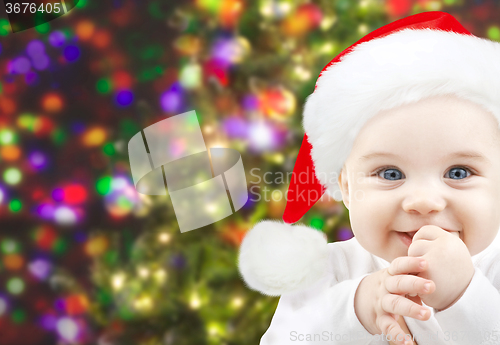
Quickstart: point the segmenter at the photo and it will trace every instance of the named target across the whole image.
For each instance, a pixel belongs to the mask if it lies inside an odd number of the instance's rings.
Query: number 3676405
[[[56,13],[56,14],[61,12],[61,7],[60,3],[42,3],[38,7],[36,3],[6,3],[6,11],[8,14],[13,13],[33,13],[33,14],[38,12],[43,13]]]

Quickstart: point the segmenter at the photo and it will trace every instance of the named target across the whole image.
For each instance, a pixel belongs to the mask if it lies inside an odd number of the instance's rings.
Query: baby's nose
[[[433,212],[438,212],[443,210],[446,206],[446,202],[439,193],[439,192],[432,188],[426,187],[428,188],[420,188],[417,190],[410,191],[407,196],[404,200],[402,205],[403,209],[407,212],[417,212],[421,214],[427,214]]]

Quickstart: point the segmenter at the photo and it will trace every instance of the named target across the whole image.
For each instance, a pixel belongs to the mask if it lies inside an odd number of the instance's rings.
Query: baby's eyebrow
[[[460,152],[455,152],[445,157],[449,159],[462,158],[472,159],[489,163],[490,161],[486,157],[475,151],[458,151]],[[385,157],[392,157],[400,160],[404,160],[400,156],[392,153],[384,152],[373,152],[363,156],[358,159],[361,161],[366,161],[374,158]]]
[[[366,161],[374,158],[385,157],[391,157],[402,160],[403,159],[399,156],[395,154],[386,152],[373,152],[359,158],[360,161]]]
[[[473,151],[463,151],[459,152],[456,152],[448,156],[451,158],[467,158],[481,161],[489,163],[490,162],[489,159],[477,152]]]

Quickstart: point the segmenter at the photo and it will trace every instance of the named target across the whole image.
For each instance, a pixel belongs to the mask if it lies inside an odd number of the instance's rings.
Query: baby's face
[[[397,257],[408,255],[408,244],[399,232],[412,232],[426,225],[435,225],[449,231],[454,231],[467,246],[472,256],[485,249],[494,240],[500,225],[500,130],[495,117],[474,103],[451,96],[440,96],[422,100],[416,103],[381,112],[369,120],[361,130],[355,141],[339,180],[344,202],[349,211],[352,229],[356,238],[366,250],[390,262]]]

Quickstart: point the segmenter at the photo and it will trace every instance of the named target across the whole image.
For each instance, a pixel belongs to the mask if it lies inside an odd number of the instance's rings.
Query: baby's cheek
[[[366,223],[361,225],[357,227],[353,227],[353,232],[356,237],[361,244],[368,250],[373,253],[378,251],[383,250],[388,246],[389,242],[387,236],[378,229],[370,224]]]

